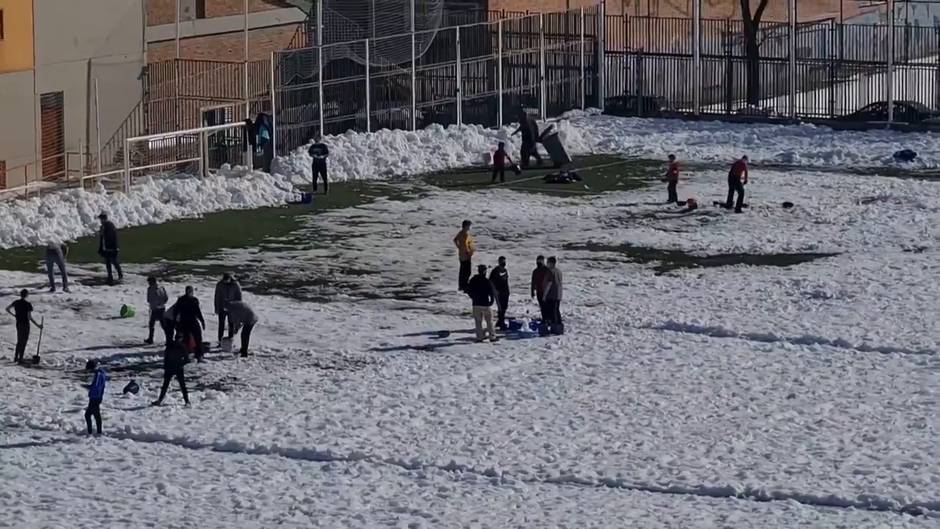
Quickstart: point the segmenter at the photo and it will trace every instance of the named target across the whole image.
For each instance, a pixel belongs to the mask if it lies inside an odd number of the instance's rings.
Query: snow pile
[[[95,233],[99,227],[98,216],[103,211],[120,227],[147,225],[217,211],[233,209],[247,209],[283,203],[291,198],[293,186],[287,177],[255,171],[250,173],[243,168],[224,168],[219,174],[202,179],[185,175],[164,179],[149,178],[134,187],[130,195],[121,192],[109,193],[102,188],[94,192],[77,189],[66,190],[26,200],[0,202],[0,248],[41,244],[49,240],[64,241]]]

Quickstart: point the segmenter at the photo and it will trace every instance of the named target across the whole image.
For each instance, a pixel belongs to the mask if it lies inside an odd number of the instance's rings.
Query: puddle
[[[837,255],[837,253],[782,253],[760,254],[737,253],[729,254],[699,255],[690,254],[677,250],[667,250],[623,244],[615,245],[588,242],[564,245],[566,250],[621,254],[631,261],[644,264],[657,263],[653,268],[657,275],[680,269],[707,267],[718,267],[739,265],[787,267]]]

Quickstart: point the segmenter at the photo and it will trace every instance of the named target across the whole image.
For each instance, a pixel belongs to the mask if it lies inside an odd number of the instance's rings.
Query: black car
[[[893,121],[901,123],[920,123],[937,120],[940,116],[940,112],[915,101],[893,101]],[[854,112],[840,117],[840,121],[867,122],[888,122],[888,103],[884,101],[869,104]]]
[[[665,98],[651,95],[621,95],[608,98],[605,101],[604,114],[617,116],[638,117],[654,117],[661,116],[666,105]]]

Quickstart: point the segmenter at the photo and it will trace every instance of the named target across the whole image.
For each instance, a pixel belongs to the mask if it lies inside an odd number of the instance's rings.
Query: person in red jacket
[[[680,170],[679,165],[674,154],[668,154],[668,161],[669,161],[666,174],[664,181],[668,182],[667,187],[668,198],[667,199],[667,204],[673,204],[678,202],[677,187]]]
[[[501,183],[505,183],[505,176],[506,168],[512,166],[513,162],[506,151],[504,142],[499,142],[497,150],[494,152],[493,156],[492,183],[496,183],[497,175],[499,176]]]
[[[744,202],[744,187],[748,181],[748,156],[743,156],[732,165],[728,175],[728,186],[729,188],[727,200],[725,204],[725,209],[731,209],[733,204],[735,213],[741,213]],[[737,195],[737,202],[734,201],[735,192]]]

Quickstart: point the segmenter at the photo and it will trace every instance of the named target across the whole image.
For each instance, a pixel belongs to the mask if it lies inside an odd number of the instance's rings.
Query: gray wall
[[[32,162],[35,157],[35,133],[33,115],[33,71],[28,71],[0,74],[0,116],[4,117],[0,125],[0,160],[5,161],[8,170],[7,179],[8,188],[23,184],[23,172],[13,168]]]
[[[38,93],[64,91],[65,107],[66,150],[78,151],[80,142],[85,141],[93,152],[96,144],[93,81],[97,76],[99,82],[101,140],[104,144],[114,133],[141,98],[141,82],[137,79],[145,62],[144,43],[144,13],[142,0],[102,0],[86,1],[64,0],[34,0],[35,20],[36,87]]]

